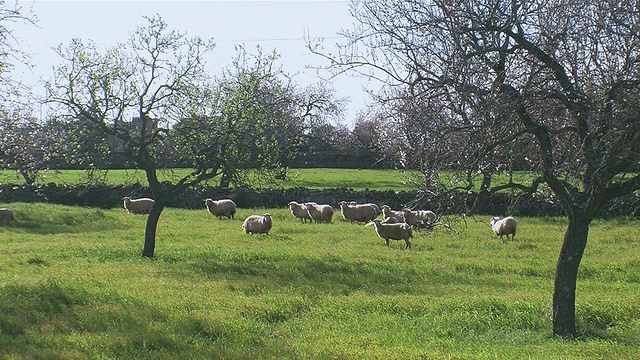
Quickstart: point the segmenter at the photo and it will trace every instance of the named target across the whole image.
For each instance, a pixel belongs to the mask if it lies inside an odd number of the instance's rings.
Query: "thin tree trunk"
[[[562,247],[557,264],[556,269],[553,297],[553,331],[554,335],[566,338],[573,338],[577,336],[576,327],[576,322],[575,299],[578,269],[586,247],[589,228],[589,221],[583,213],[569,217],[568,226],[566,230]]]
[[[29,172],[29,171],[24,169],[20,169],[19,171],[25,181],[25,185],[28,187],[33,187],[35,183],[36,177],[35,175],[32,177]]]
[[[146,258],[153,258],[154,254],[155,247],[156,233],[158,221],[161,214],[165,206],[156,202],[149,213],[146,225],[145,232],[145,239],[143,251],[142,256]]]

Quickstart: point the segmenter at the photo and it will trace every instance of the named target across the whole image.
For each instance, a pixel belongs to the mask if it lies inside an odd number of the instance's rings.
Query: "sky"
[[[210,74],[217,75],[225,66],[229,66],[236,52],[235,46],[241,44],[252,53],[259,44],[265,54],[273,50],[282,55],[279,61],[286,73],[298,74],[295,79],[300,86],[305,86],[328,77],[328,73],[308,68],[326,65],[327,61],[320,56],[311,54],[305,46],[305,33],[311,38],[323,38],[326,52],[335,51],[335,44],[345,40],[337,34],[343,29],[351,29],[354,21],[349,12],[349,1],[329,0],[285,1],[217,1],[211,0],[189,1],[168,1],[164,0],[128,1],[119,0],[103,1],[88,0],[80,1],[36,0],[20,0],[24,12],[31,11],[38,19],[37,26],[18,24],[19,28],[15,33],[20,43],[19,48],[31,54],[31,67],[17,67],[15,74],[28,84],[34,84],[37,93],[37,84],[40,79],[51,79],[53,66],[60,63],[61,58],[52,50],[60,44],[68,45],[73,38],[94,41],[99,48],[107,48],[126,41],[135,28],[146,25],[145,16],[159,16],[168,24],[169,28],[204,38],[213,38],[216,47],[206,60]],[[357,113],[367,107],[368,99],[364,89],[370,86],[366,79],[341,75],[332,81],[338,98],[348,98],[349,104],[343,123],[351,126]],[[41,115],[46,116],[47,110],[40,109]]]

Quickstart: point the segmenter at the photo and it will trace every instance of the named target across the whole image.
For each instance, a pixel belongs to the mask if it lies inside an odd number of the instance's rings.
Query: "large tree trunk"
[[[590,222],[582,211],[573,216],[569,216],[569,220],[562,247],[557,264],[556,269],[553,297],[553,331],[554,335],[566,338],[573,338],[577,335],[576,328],[575,296],[576,290],[578,269],[586,246]]]
[[[228,189],[230,186],[231,177],[227,172],[223,172],[221,177],[220,180],[220,185],[219,183],[220,188],[224,189]]]
[[[492,174],[488,172],[483,172],[483,180],[479,190],[475,201],[473,207],[473,211],[478,213],[483,212],[486,208],[488,204],[490,196],[489,189],[490,191],[492,180]]]
[[[149,213],[146,225],[145,234],[145,239],[143,251],[142,256],[146,258],[153,258],[154,254],[155,246],[156,234],[157,226],[159,218],[165,206],[160,203],[156,202]]]

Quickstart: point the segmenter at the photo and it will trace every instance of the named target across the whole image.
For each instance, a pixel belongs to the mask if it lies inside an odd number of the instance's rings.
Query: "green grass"
[[[202,210],[165,209],[159,221],[155,260],[141,260],[145,216],[128,215],[123,209],[104,210],[56,205],[13,203],[17,221],[0,225],[0,359],[461,359],[636,359],[640,349],[640,262],[637,222],[624,219],[594,222],[580,272],[577,297],[578,327],[582,337],[577,341],[564,341],[552,337],[550,315],[555,264],[566,224],[561,218],[520,218],[517,240],[502,244],[484,222],[450,220],[459,235],[443,228],[413,238],[413,250],[403,250],[401,242],[392,242],[388,249],[372,228],[343,222],[339,213],[331,224],[300,224],[284,209],[239,209],[235,220],[218,220]],[[270,235],[247,236],[241,232],[242,219],[249,214],[272,212],[275,225]]]
[[[276,181],[275,187],[282,188],[302,187],[315,189],[340,188],[350,188],[356,190],[375,190],[414,191],[416,186],[411,183],[415,180],[420,181],[420,172],[415,170],[356,169],[311,168],[307,169],[290,169],[287,180]],[[112,185],[141,183],[146,186],[147,182],[144,172],[135,170],[110,170],[105,173],[95,173],[92,181],[99,180]],[[44,171],[38,183],[45,184],[52,182],[58,184],[84,184],[89,180],[88,173],[83,170],[61,170],[57,171]],[[171,169],[160,172],[161,180],[175,181],[188,174],[188,169]],[[23,184],[24,180],[14,171],[0,171],[0,183],[17,184]],[[530,173],[522,172],[514,176],[514,181],[520,181],[527,183],[531,177]],[[509,182],[506,174],[499,174],[494,177],[494,186]],[[274,184],[257,183],[252,186],[260,188],[270,187]],[[473,182],[478,190],[482,179],[478,176]],[[218,184],[219,179],[214,179],[208,183],[213,186]],[[450,181],[452,177],[445,175],[443,181]]]
[[[343,187],[361,190],[367,188],[371,190],[400,190],[409,191],[414,188],[406,183],[407,178],[406,173],[399,170],[347,169],[291,169],[286,180],[278,181],[275,186],[284,188],[299,187],[314,188],[318,189]],[[58,171],[45,171],[38,183],[44,184],[52,182],[58,184],[71,184],[86,183],[88,179],[87,172],[83,170],[60,170]],[[109,170],[104,176],[95,178],[112,185],[140,183],[146,186],[147,182],[144,172],[133,170]],[[172,169],[160,172],[161,180],[175,181],[188,174],[189,169]],[[0,175],[0,183],[21,184],[25,181],[14,171],[2,171]],[[256,182],[255,187],[267,187],[271,185]],[[218,184],[219,179],[215,179],[208,182],[214,186]],[[413,171],[408,173],[417,173]]]

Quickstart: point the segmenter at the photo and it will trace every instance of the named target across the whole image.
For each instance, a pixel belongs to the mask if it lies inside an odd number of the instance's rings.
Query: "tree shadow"
[[[236,344],[248,354],[263,350],[263,338],[269,337],[262,329],[247,331],[246,327],[236,325],[243,314],[232,314],[222,317],[215,315],[211,317],[195,312],[178,316],[160,305],[152,307],[152,302],[118,294],[114,292],[93,294],[74,285],[59,284],[55,280],[32,285],[11,285],[0,288],[0,358],[57,359],[83,359],[96,357],[162,359],[169,354],[180,354],[186,358],[234,358],[235,351],[228,351],[229,344]],[[245,315],[268,323],[276,323],[295,316],[305,305],[286,307],[277,304],[263,309],[247,307]],[[197,349],[192,348],[194,343],[207,343],[206,347]],[[275,348],[268,350],[275,353],[283,352]],[[96,346],[88,346],[93,342]]]
[[[8,222],[7,221],[0,223],[0,227],[9,231],[22,232],[41,235],[72,233],[100,232],[123,228],[124,224],[106,211],[101,209],[83,209],[83,211],[71,210],[73,211],[54,211],[50,212],[34,211],[36,212],[18,210],[14,211],[15,215],[15,220]]]
[[[291,255],[278,255],[273,257],[263,254],[245,254],[229,259],[222,259],[215,256],[202,256],[194,260],[190,273],[196,278],[201,277],[212,279],[226,278],[234,281],[233,290],[249,295],[272,291],[281,287],[298,288],[304,291],[334,295],[346,295],[356,292],[365,292],[375,294],[421,294],[423,287],[415,285],[424,275],[417,276],[414,268],[398,266],[394,263],[375,263],[361,259],[350,260],[337,257],[313,258]],[[442,287],[452,283],[462,283],[469,281],[465,276],[452,273],[435,273],[435,270],[425,270],[424,276],[430,276],[432,282],[442,281]],[[180,276],[184,277],[186,272],[180,272]],[[285,260],[280,257],[289,256]]]

